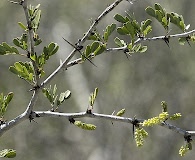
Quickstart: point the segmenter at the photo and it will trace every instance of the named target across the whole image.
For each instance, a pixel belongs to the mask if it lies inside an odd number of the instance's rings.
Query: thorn
[[[114,110],[111,115],[113,116],[115,112],[115,110]],[[111,121],[112,125],[114,125],[113,121]]]
[[[92,114],[92,108],[88,108],[86,112],[88,114]]]
[[[166,35],[163,39],[169,48],[170,48],[169,43],[169,37],[167,36]]]
[[[184,135],[185,142],[186,140],[189,144],[192,140],[191,135]]]
[[[69,118],[69,122],[74,124],[75,121],[74,118]]]
[[[63,37],[62,37],[64,40],[65,41],[74,48],[85,58],[92,64],[96,67],[97,67],[92,61],[79,51],[84,47],[76,44],[76,46],[75,46]]]
[[[40,89],[40,86],[38,85],[36,86],[32,87],[34,88],[29,89],[29,91],[34,91]]]
[[[124,52],[128,60],[129,60],[129,57],[127,57],[132,55],[128,55],[129,49],[127,47],[125,50],[124,48]]]
[[[186,38],[186,40],[189,46],[191,47],[191,45],[189,41],[190,38],[192,38],[188,35]]]
[[[139,122],[135,117],[136,117],[135,115],[132,121],[133,127],[133,137],[134,139],[135,127],[139,127],[138,121]]]
[[[39,115],[34,112],[32,110],[29,116],[29,121],[32,122],[32,121],[38,124],[34,119],[34,115],[35,113],[35,117],[39,117],[41,115]]]

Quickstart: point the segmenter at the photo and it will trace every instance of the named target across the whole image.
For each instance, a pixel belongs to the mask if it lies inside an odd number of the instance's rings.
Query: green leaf
[[[87,45],[85,49],[85,57],[89,57],[89,56],[91,53],[91,46],[89,45]]]
[[[16,150],[10,149],[3,149],[5,150],[1,150],[0,153],[0,157],[11,158],[17,157],[16,156]]]
[[[126,46],[126,42],[125,44],[124,40],[120,40],[117,36],[114,40],[115,44],[120,47]]]
[[[63,103],[65,99],[65,93],[63,93],[65,92],[61,93],[58,100],[57,101],[57,106],[61,105]]]
[[[19,51],[14,47],[9,45],[5,42],[3,42],[1,46],[0,44],[0,53],[1,55],[10,54],[19,54]]]
[[[9,69],[11,72],[17,75],[21,78],[25,79],[27,81],[32,84],[34,84],[34,71],[33,66],[31,62],[17,62],[13,65],[15,66],[10,66]]]
[[[125,24],[124,25],[128,31],[132,38],[133,40],[134,38],[136,33],[135,32],[133,25],[132,26],[131,22],[128,22]]]
[[[152,27],[150,25],[148,26],[147,27],[143,32],[144,37],[152,31]]]
[[[9,94],[7,95],[5,100],[6,104],[9,104],[13,97],[14,93],[13,92],[9,92],[11,93],[7,93]]]
[[[20,62],[16,62],[14,65],[14,66],[18,72],[22,72],[23,70],[23,68]]]
[[[5,42],[2,43],[3,47],[7,50],[5,51],[12,52],[12,50],[10,46]]]
[[[68,89],[66,92],[62,92],[60,95],[58,100],[57,101],[57,106],[61,105],[64,101],[65,99],[69,99],[71,95],[71,93]]]
[[[16,49],[18,48],[12,47],[12,53],[20,54],[18,53],[20,52]]]
[[[96,99],[98,92],[98,88],[95,88],[93,95],[94,99]]]
[[[10,66],[9,69],[12,73],[17,74],[18,74],[18,73],[17,69],[13,66]]]
[[[162,22],[162,19],[163,17],[160,11],[159,10],[155,10],[155,18],[160,22]]]
[[[71,97],[71,91],[69,90],[68,89],[65,93],[65,97],[63,98],[68,99]]]
[[[34,34],[34,37],[33,37],[35,44],[33,45],[38,46],[41,42],[42,44],[42,40],[40,39],[38,34]]]
[[[147,14],[148,14],[153,17],[156,17],[155,11],[152,7],[148,6],[145,10]]]
[[[185,31],[186,27],[185,23],[184,22],[183,16],[182,15],[178,15],[177,13],[172,12],[169,14],[166,15],[170,18],[170,22],[174,24],[179,27],[182,31]]]
[[[116,115],[118,116],[122,116],[125,112],[125,109],[120,109],[122,110],[118,111]]]
[[[58,51],[59,47],[57,44],[58,43],[54,43],[52,41],[49,45],[44,47],[43,49],[43,53],[42,54],[38,56],[37,61],[39,65],[40,68],[43,67],[43,66],[49,58],[53,55]]]
[[[22,22],[18,22],[18,24],[23,30],[27,30],[27,28]]]
[[[159,3],[155,3],[154,8],[157,10],[163,11],[163,9]]]
[[[54,97],[56,95],[57,87],[55,83],[53,90],[53,93],[52,93]]]
[[[154,7],[155,9],[160,11],[161,15],[164,17],[166,14],[165,8],[164,10],[159,3],[155,3]]]
[[[13,92],[9,92],[11,93],[8,93],[8,95],[4,96],[2,92],[0,95],[0,116],[3,117],[7,109],[8,105],[11,101],[13,97]]]
[[[126,27],[122,26],[124,27],[119,27],[117,28],[117,32],[121,35],[125,35],[129,34],[129,32]]]
[[[185,26],[184,21],[180,21],[179,26],[184,32],[185,30]]]
[[[118,14],[117,13],[114,17],[114,19],[118,21],[118,22],[125,23],[127,22],[127,18],[126,20],[122,15]]]
[[[58,51],[59,47],[57,44],[58,43],[52,43],[54,42],[50,43],[48,47],[48,52],[50,53],[48,53],[50,56],[53,55]]]
[[[89,96],[89,102],[90,106],[93,106],[98,93],[98,88],[95,88],[94,92],[90,94],[92,95]]]
[[[148,20],[145,20],[141,27],[142,27],[142,31],[144,31],[152,22],[152,20],[150,19],[146,19]]]
[[[140,50],[141,46],[141,44],[137,44],[139,45],[135,45],[133,49],[134,49],[135,52],[138,52]]]
[[[184,45],[186,41],[186,37],[182,37],[180,38],[179,39],[179,43],[180,45]]]
[[[94,52],[95,57],[96,56],[102,53],[106,50],[106,45],[105,44],[101,44]]]
[[[141,46],[139,50],[140,53],[143,53],[147,51],[147,46]]]
[[[21,46],[20,42],[16,37],[15,39],[14,37],[13,42],[17,47],[20,47]]]
[[[0,55],[5,55],[6,54],[6,50],[1,44],[0,46]]]
[[[107,43],[108,39],[108,38],[111,34],[116,28],[116,24],[110,24],[112,25],[108,25],[106,28],[106,31],[104,33],[104,39]]]
[[[45,96],[50,102],[51,103],[53,103],[53,99],[51,94],[50,93],[48,89],[44,88],[43,87],[42,91]]]
[[[96,41],[92,43],[91,46],[90,50],[92,54],[100,45],[99,42]]]
[[[35,17],[32,22],[33,28],[35,32],[36,32],[39,26],[40,22],[41,14],[41,10],[38,10],[36,13],[36,15],[34,15]]]

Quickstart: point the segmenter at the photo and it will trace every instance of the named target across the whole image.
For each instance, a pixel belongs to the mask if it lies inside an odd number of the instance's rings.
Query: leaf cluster
[[[35,6],[30,5],[28,9],[30,21],[30,24],[32,28],[34,31],[35,32],[36,32],[39,26],[41,17],[41,10],[39,9],[40,5],[39,3],[38,5],[34,7]]]
[[[0,55],[16,54],[19,54],[19,51],[17,50],[18,49],[13,46],[8,45],[6,42],[2,42],[4,43],[0,44]]]
[[[14,93],[13,95],[13,92],[9,92],[11,93],[7,93],[9,94],[5,96],[2,92],[0,95],[0,116],[3,117],[7,109],[8,105],[11,101],[13,97]]]
[[[134,42],[135,40],[135,38],[138,37],[144,37],[152,31],[152,28],[150,24],[153,22],[149,19],[145,19],[147,20],[141,22],[141,24],[138,23],[135,18],[134,18],[130,15],[128,13],[126,17],[125,15],[125,17],[119,14],[116,14],[114,17],[114,19],[122,24],[122,27],[119,27],[117,28],[117,32],[121,35],[129,35]]]
[[[42,91],[44,95],[49,101],[51,103],[52,109],[50,110],[55,111],[56,111],[61,104],[66,100],[70,98],[71,94],[72,93],[68,90],[64,92],[60,93],[59,97],[57,94],[57,87],[55,84],[52,90],[51,84],[49,88],[43,88]]]
[[[89,104],[93,109],[93,106],[95,102],[98,92],[98,88],[95,88],[94,92],[90,94],[92,95],[89,96]]]
[[[177,26],[178,27],[184,32],[188,29],[190,25],[186,25],[184,22],[183,16],[178,14],[174,12],[169,13],[164,9],[162,7],[159,3],[155,3],[154,8],[153,8],[149,6],[146,9],[146,13],[147,13],[151,16],[157,19],[162,25],[167,32],[168,32],[169,28],[169,24],[171,23]]]
[[[20,62],[16,62],[15,61],[14,66],[10,66],[9,69],[11,72],[17,75],[21,78],[23,79],[32,85],[35,84],[34,74],[35,74],[33,66],[31,62],[24,62],[18,61]]]
[[[110,36],[116,28],[116,24],[112,23],[112,24],[107,26],[102,36],[96,29],[93,31],[91,33],[88,38],[88,40],[92,40],[93,42],[90,44],[86,46],[85,50],[81,56],[84,61],[87,58],[92,58],[96,56],[101,54],[102,53],[106,50],[107,43]]]

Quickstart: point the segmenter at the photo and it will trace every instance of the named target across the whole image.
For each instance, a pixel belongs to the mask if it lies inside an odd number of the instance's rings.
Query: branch
[[[0,136],[1,136],[7,131],[20,123],[28,118],[28,116],[25,112],[21,114],[20,115],[13,119],[8,122],[7,122],[4,124],[0,125]]]
[[[22,0],[21,3],[22,6],[24,11],[27,23],[29,37],[30,43],[29,42],[30,47],[28,48],[30,48],[28,52],[31,54],[29,55],[33,55],[35,54],[34,47],[35,49],[33,37],[34,34],[32,26],[30,17],[28,11],[27,4],[27,0]],[[37,73],[38,69],[38,68],[35,61],[31,60],[35,71],[34,77],[35,75],[35,86],[38,86],[39,84],[39,77]]]
[[[33,93],[32,97],[28,105],[28,106],[24,112],[12,120],[9,121],[4,124],[0,125],[0,136],[1,136],[7,131],[23,121],[27,119],[33,120],[32,119],[30,116],[32,113],[32,109],[34,106],[37,100],[38,96],[38,94],[39,90],[35,90]]]
[[[90,27],[88,31],[85,34],[79,41],[77,44],[78,46],[82,46],[83,44],[87,39],[90,35],[92,31],[93,31],[100,21],[102,19],[118,5],[124,0],[116,0],[116,1],[106,8],[98,17],[93,23]],[[67,65],[68,63],[71,59],[76,53],[77,49],[75,48],[74,48],[67,58],[66,58],[58,68],[41,83],[40,88],[43,88],[44,86],[45,85],[51,81],[60,70],[62,68],[67,68]]]
[[[32,111],[34,106],[36,102],[38,97],[38,93],[39,93],[41,88],[52,80],[52,79],[60,70],[60,69],[69,67],[79,63],[82,62],[82,59],[78,59],[74,61],[70,62],[69,62],[71,59],[75,54],[77,50],[77,49],[74,48],[70,54],[55,71],[43,82],[42,82],[40,86],[33,91],[33,94],[28,106],[24,112],[12,120],[9,121],[4,124],[0,125],[0,136],[1,136],[7,131],[18,124],[27,119],[33,120],[32,119]],[[98,24],[100,20],[104,17],[118,5],[123,0],[116,0],[116,1],[106,8],[94,22],[90,27],[86,34],[83,37],[79,42],[79,45],[83,44],[87,39],[91,32]],[[27,0],[21,0],[20,3],[14,3],[22,5],[23,8],[25,13],[27,23],[30,42],[30,51],[29,49],[30,54],[35,54],[34,49],[33,32],[30,19],[29,17],[27,5]],[[36,78],[35,77],[36,85],[35,87],[38,86],[39,82],[39,78],[36,73],[37,70],[36,69],[38,69],[34,61],[32,61],[33,65],[35,69],[35,74]],[[13,1],[10,2],[13,3]]]
[[[178,34],[169,35],[165,36],[160,36],[149,38],[139,38],[134,42],[137,43],[141,41],[145,41],[160,40],[164,40],[166,38],[171,38],[178,37],[176,38],[185,37],[195,32],[195,29],[187,32],[186,32]]]
[[[159,40],[163,40],[163,41],[168,38],[169,40],[169,38],[173,38],[177,37],[178,38],[185,37],[193,33],[195,33],[195,29],[184,33],[176,34],[164,36],[158,36],[150,38],[143,38],[145,37],[141,38],[139,38],[133,43],[136,44],[142,41],[152,41]],[[123,46],[125,47],[111,48],[106,49],[106,52],[121,51],[125,51],[123,50],[127,49],[127,46]]]
[[[33,115],[33,118],[46,117],[57,117],[55,118],[63,117],[68,119],[75,118],[83,118],[85,117],[97,119],[103,119],[112,121],[116,121],[124,123],[129,123],[134,124],[136,120],[137,125],[144,122],[144,119],[138,119],[125,117],[110,115],[94,113],[81,112],[77,113],[63,113],[47,111],[35,111]],[[162,122],[162,123],[158,124],[163,127],[171,130],[184,136],[195,136],[195,131],[190,131],[184,130],[178,127],[173,125],[166,122]]]

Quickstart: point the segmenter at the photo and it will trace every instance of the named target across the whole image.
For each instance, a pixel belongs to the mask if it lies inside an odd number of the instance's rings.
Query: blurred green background
[[[59,93],[68,89],[72,91],[72,97],[60,108],[59,112],[76,112],[85,111],[88,106],[88,97],[95,87],[99,87],[99,93],[95,103],[94,112],[110,114],[115,110],[126,108],[126,112],[125,116],[133,118],[136,114],[136,118],[149,118],[158,114],[161,110],[160,101],[165,100],[168,104],[169,113],[181,112],[184,117],[172,123],[184,129],[191,130],[195,130],[195,115],[194,111],[195,95],[195,45],[179,46],[177,39],[170,39],[170,48],[162,41],[144,42],[148,47],[148,52],[133,54],[128,60],[123,52],[105,53],[95,58],[93,62],[99,67],[95,67],[88,62],[70,68],[66,71],[62,71],[52,80],[51,85],[57,84]],[[115,122],[113,126],[110,121],[83,118],[82,121],[88,123],[92,123],[98,126],[95,131],[86,131],[71,125],[67,119],[44,118],[36,119],[37,123],[26,121],[7,132],[1,137],[0,144],[0,149],[9,148],[17,149],[17,155],[16,160],[68,160],[72,159],[77,160],[124,160],[128,159],[135,160],[147,160],[156,159],[160,160],[169,159],[174,160],[183,159],[185,160],[194,159],[195,154],[193,150],[182,159],[178,153],[180,147],[184,144],[184,140],[182,136],[159,126],[146,129],[149,133],[146,143],[142,148],[137,148],[133,138],[131,125]],[[43,45],[48,45],[51,41],[59,44],[60,48],[59,52],[49,61],[45,68],[47,76],[54,71],[59,64],[61,59],[64,60],[73,48],[63,41],[62,36],[74,43],[87,31],[90,25],[90,19],[95,19],[113,0],[98,1],[96,0],[57,0],[53,1],[43,0],[28,0],[34,5],[41,3],[42,16],[39,33],[43,41],[42,45],[36,48],[37,54],[41,53]],[[109,24],[114,23],[113,16],[116,13],[125,14],[124,10],[134,14],[139,22],[149,17],[144,10],[148,5],[153,6],[157,1],[168,11],[172,11],[183,15],[186,24],[191,24],[191,29],[195,28],[194,10],[195,4],[195,0],[149,0],[145,1],[137,0],[132,6],[127,2],[122,2],[115,10],[105,17],[98,27],[100,32]],[[14,98],[5,117],[9,120],[23,112],[28,104],[32,93],[28,91],[31,88],[23,81],[7,70],[16,61],[26,61],[28,60],[17,56],[0,56],[0,92],[8,93],[12,90],[15,94]],[[20,28],[16,23],[20,21],[25,23],[24,12],[20,6],[14,5],[5,0],[0,0],[0,43],[5,41],[11,44],[14,37],[21,36],[22,32]],[[50,109],[50,105],[47,99],[40,94],[35,110],[46,110]],[[166,34],[158,22],[153,19],[153,33],[149,35],[150,37]],[[174,26],[172,26],[171,34],[181,32]],[[114,46],[112,38],[110,40],[110,46]],[[78,54],[73,58],[79,58]]]

